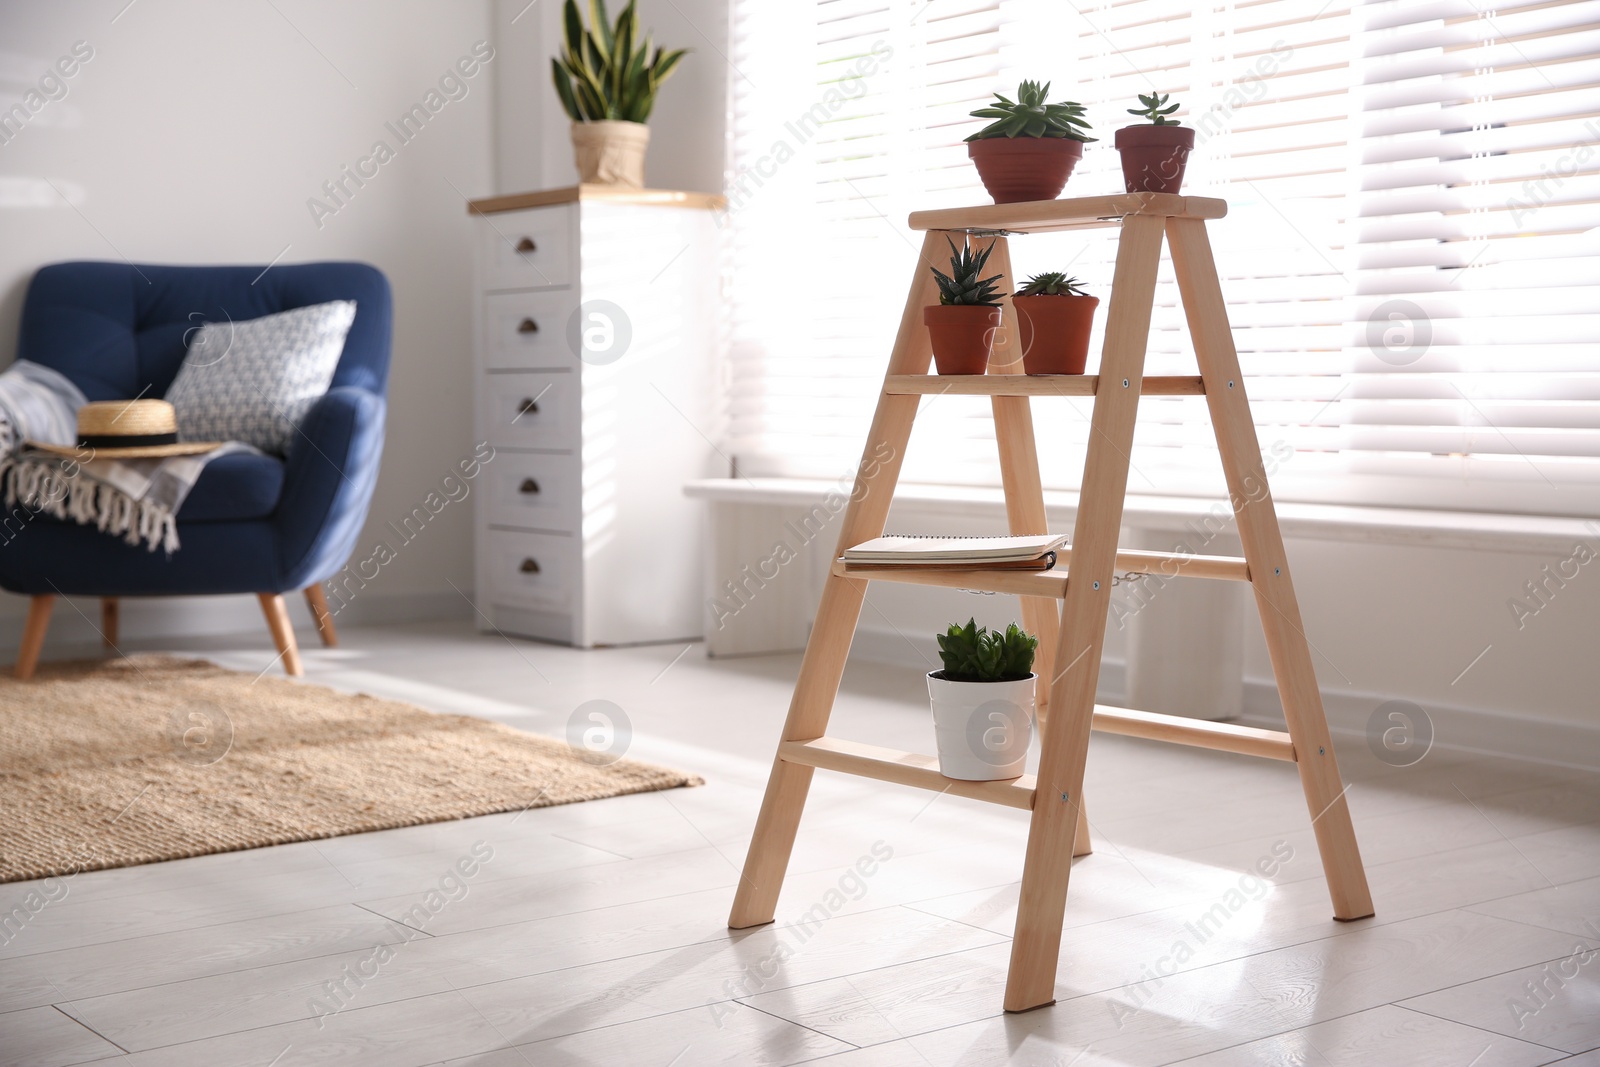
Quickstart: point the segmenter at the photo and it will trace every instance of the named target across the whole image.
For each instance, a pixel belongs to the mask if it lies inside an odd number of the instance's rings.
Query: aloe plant
[[[944,678],[951,681],[966,682],[1014,681],[1027,678],[1031,673],[1038,640],[1012,622],[1004,632],[977,626],[973,618],[964,626],[952,623],[945,634],[937,635]]]
[[[995,283],[1002,277],[998,275],[985,279],[979,278],[993,249],[992,244],[976,254],[968,243],[958,250],[951,239],[946,237],[951,249],[951,274],[947,275],[935,268],[930,268],[935,276],[940,292],[940,305],[1000,306]]]
[[[1140,109],[1127,109],[1128,114],[1148,119],[1155,126],[1171,125],[1181,125],[1181,121],[1168,117],[1178,110],[1180,105],[1176,103],[1166,106],[1171,94],[1139,94],[1139,100],[1144,106]]]
[[[1018,289],[1014,295],[1019,297],[1032,296],[1088,296],[1078,279],[1059,272],[1043,272],[1030,277],[1024,285]]]
[[[585,29],[575,0],[566,0],[563,11],[565,39],[562,55],[551,59],[553,83],[564,108],[574,122],[615,120],[645,123],[651,112],[659,86],[671,74],[687,50],[664,51],[654,45],[649,33],[641,37],[635,0],[630,0],[612,25],[609,20],[604,0],[588,0],[590,27]]]
[[[969,113],[974,117],[997,120],[964,140],[969,141],[1003,137],[1062,138],[1085,142],[1096,141],[1086,133],[1092,127],[1083,117],[1085,110],[1083,105],[1070,101],[1046,103],[1050,84],[1024,80],[1019,86],[1015,103],[999,92],[995,94],[997,102]]]

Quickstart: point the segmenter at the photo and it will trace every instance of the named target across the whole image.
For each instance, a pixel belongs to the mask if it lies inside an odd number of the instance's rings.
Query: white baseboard
[[[1600,726],[1539,719],[1479,708],[1418,704],[1431,720],[1433,732],[1432,748],[1444,752],[1501,756],[1588,771],[1600,771]],[[1368,745],[1368,726],[1376,710],[1388,701],[1407,699],[1391,695],[1323,688],[1322,697],[1331,732],[1341,745]],[[1285,726],[1276,686],[1270,678],[1246,678],[1244,684],[1244,714],[1237,720],[1243,724],[1281,730]]]
[[[232,596],[122,599],[119,628],[124,639],[182,642],[184,638],[207,635],[259,634],[264,642],[269,640],[258,600],[252,595]],[[335,615],[335,626],[395,624],[438,620],[464,620],[472,615],[471,605],[456,592],[430,593],[388,593],[375,590],[349,602]],[[76,597],[59,600],[52,614],[45,650],[47,658],[55,648],[99,647],[99,601],[91,597]],[[23,597],[5,597],[9,610],[0,616],[0,662],[11,662],[21,638],[26,601]],[[295,626],[303,635],[315,628],[302,596],[284,595]]]
[[[1434,727],[1433,747],[1442,752],[1501,756],[1588,771],[1600,771],[1600,726],[1543,720],[1470,707],[1423,705]],[[864,624],[857,630],[851,656],[876,662],[927,669],[938,666],[937,645],[931,637],[901,634],[891,628]],[[1321,692],[1331,732],[1342,746],[1368,745],[1368,725],[1375,711],[1385,702],[1405,697],[1340,689]],[[1269,678],[1245,678],[1243,712],[1236,722],[1282,731],[1284,723],[1275,682]],[[1119,660],[1107,659],[1103,662],[1096,700],[1120,707],[1126,697],[1126,664]]]

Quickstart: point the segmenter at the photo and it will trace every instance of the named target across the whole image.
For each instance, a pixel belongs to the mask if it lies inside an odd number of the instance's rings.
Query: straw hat
[[[220,442],[178,442],[175,409],[165,400],[137,399],[130,401],[106,401],[85,403],[77,412],[78,442],[74,445],[47,444],[31,441],[25,443],[30,447],[53,453],[81,458],[85,450],[93,451],[93,458],[124,459],[164,457],[202,453],[220,447]]]

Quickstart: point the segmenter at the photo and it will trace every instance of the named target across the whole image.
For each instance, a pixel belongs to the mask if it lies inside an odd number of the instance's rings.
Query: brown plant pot
[[[1086,367],[1090,335],[1099,299],[1091,296],[1036,295],[1012,297],[1017,312],[1025,373],[1031,375],[1064,374],[1083,374]]]
[[[1126,190],[1130,192],[1178,193],[1181,187],[1188,156],[1195,144],[1195,131],[1191,127],[1171,125],[1137,125],[1117,129],[1114,143],[1120,154]]]
[[[1001,324],[1001,308],[973,305],[933,305],[924,307],[924,321],[928,328],[937,373],[953,375],[980,375],[986,372],[996,333]]]
[[[1058,197],[1082,154],[1083,144],[1070,138],[1000,137],[967,141],[969,154],[986,189],[997,204],[1033,201],[1052,200]]]

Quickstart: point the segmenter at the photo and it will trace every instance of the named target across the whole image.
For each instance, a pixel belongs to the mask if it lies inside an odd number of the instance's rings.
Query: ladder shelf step
[[[785,741],[779,745],[779,757],[787,762],[971,798],[1023,810],[1032,809],[1037,783],[1033,775],[998,781],[965,781],[942,776],[937,757],[824,736],[810,741]],[[1095,705],[1091,727],[1097,731],[1291,762],[1296,758],[1289,734],[1265,729],[1099,705]]]
[[[1290,762],[1298,760],[1289,733],[1235,724],[1106,706],[1096,704],[1091,725],[1096,731],[1137,737]]]
[[[1225,217],[1228,203],[1220,199],[1161,193],[1124,193],[1119,194],[1006,204],[993,204],[912,212],[908,220],[912,230],[962,230],[1028,233],[1115,226],[1127,215],[1212,219]]]
[[[1071,548],[1057,549],[1057,564],[1052,570],[1036,571],[996,568],[959,568],[848,564],[837,558],[832,567],[833,574],[845,577],[1059,599],[1065,597],[1070,568]],[[1172,578],[1177,577],[1241,581],[1250,581],[1248,565],[1242,558],[1153,552],[1128,551],[1116,553],[1116,572]]]
[[[912,584],[1026,596],[1060,599],[1065,597],[1068,578],[1066,568],[1059,563],[1055,569],[1044,571],[1030,571],[1009,569],[964,569],[950,568],[848,565],[841,559],[836,559],[831,572],[841,577]]]
[[[810,741],[785,741],[779,745],[779,758],[788,762],[961,796],[1025,810],[1032,809],[1036,779],[1031,775],[996,781],[967,781],[948,778],[939,773],[937,757],[884,748],[832,737],[823,737]]]
[[[1020,396],[1061,396],[1084,397],[1096,395],[1099,375],[1047,375],[1031,376],[1023,374],[945,375],[928,374],[924,375],[892,375],[887,378],[884,389],[885,394]],[[1141,395],[1204,395],[1203,379],[1196,376],[1147,376],[1142,380]]]

